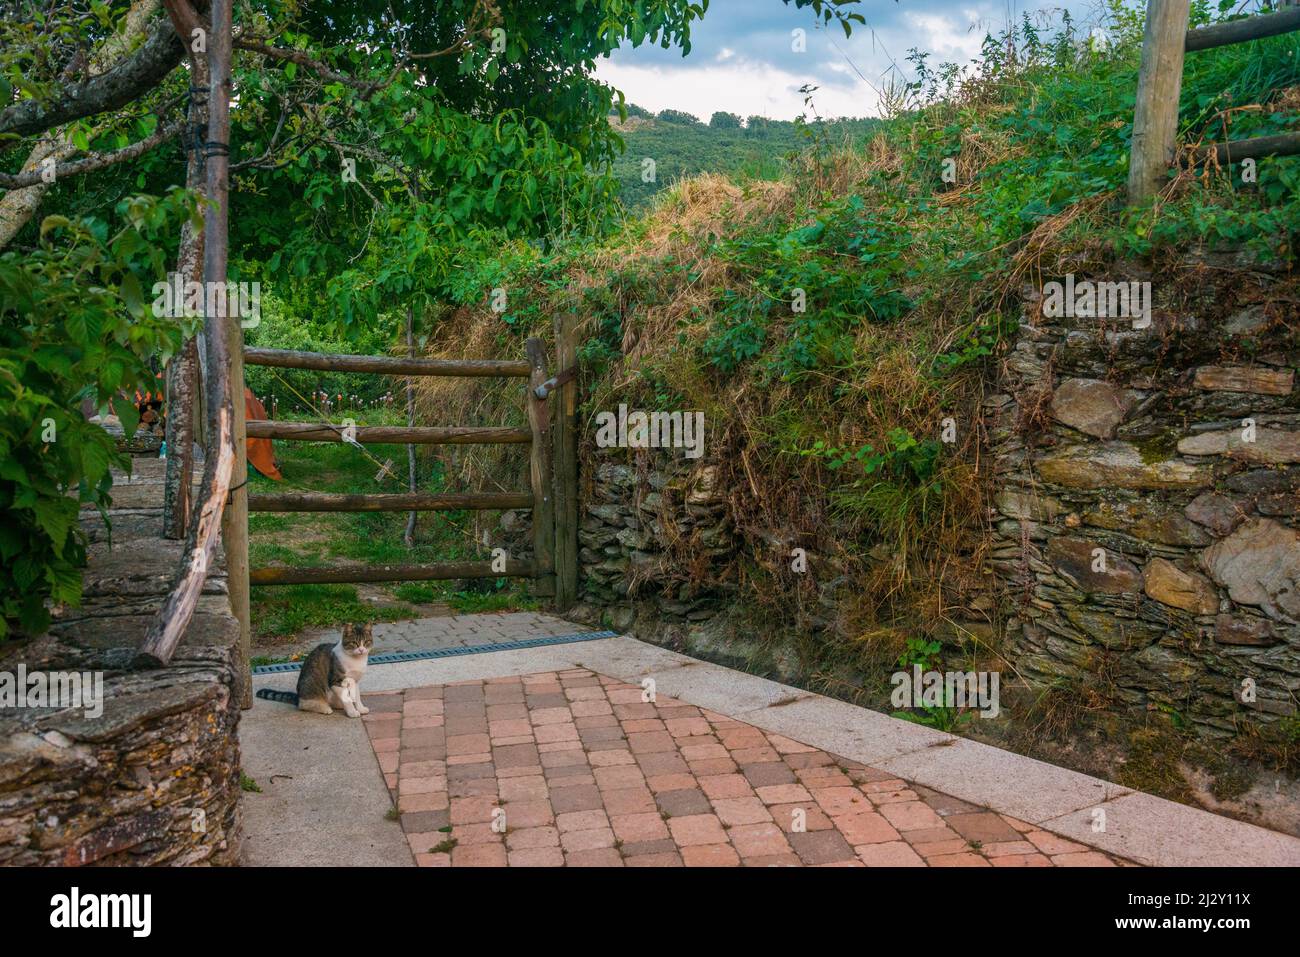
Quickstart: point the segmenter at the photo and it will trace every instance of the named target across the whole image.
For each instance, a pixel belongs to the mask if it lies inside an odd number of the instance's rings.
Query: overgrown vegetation
[[[556,0],[540,18],[534,0],[394,0],[269,4],[234,3],[231,124],[230,280],[262,283],[296,319],[329,313],[336,335],[358,343],[375,334],[392,343],[408,311],[455,294],[462,256],[490,255],[513,240],[549,245],[604,229],[619,210],[608,165],[621,145],[607,118],[624,107],[622,95],[593,76],[596,60],[624,44],[655,43],[690,51],[691,26],[706,10],[695,0]],[[46,600],[74,601],[81,557],[63,491],[85,478],[84,499],[101,503],[107,466],[85,437],[75,419],[82,386],[98,379],[98,401],[145,378],[138,358],[166,359],[171,349],[140,318],[142,294],[176,258],[179,223],[109,257],[149,255],[148,271],[87,259],[87,241],[110,242],[102,210],[136,191],[161,197],[187,184],[185,149],[200,149],[200,88],[187,20],[206,15],[205,5],[19,0],[0,19],[0,245],[5,255],[4,347],[26,338],[34,305],[33,278],[44,269],[53,288],[36,339],[46,350],[10,380],[16,410],[3,451],[16,459],[0,495],[7,511],[0,596],[1,635],[16,624],[29,631],[44,627]],[[861,16],[840,9],[854,0],[783,0],[828,24],[861,22]],[[52,453],[41,433],[45,399],[57,405],[56,425],[73,425]],[[41,224],[84,223],[90,216],[101,225],[55,232]],[[62,350],[71,358],[65,369],[49,358]]]
[[[792,575],[784,550],[755,547],[717,575],[740,585],[740,598],[769,624],[797,624],[818,610],[813,578],[841,580],[840,627],[849,634],[936,633],[954,619],[987,616],[975,603],[991,483],[979,459],[980,404],[988,369],[1018,321],[1020,288],[1069,271],[1100,271],[1127,257],[1162,262],[1191,247],[1244,247],[1255,255],[1293,261],[1300,220],[1300,161],[1292,157],[1261,160],[1256,183],[1243,183],[1239,167],[1187,169],[1175,176],[1154,204],[1130,210],[1123,205],[1141,19],[1114,3],[1107,45],[1091,42],[1066,19],[1050,37],[1026,20],[989,39],[978,64],[931,68],[915,53],[916,80],[894,91],[895,114],[860,148],[815,141],[781,180],[705,175],[677,183],[609,240],[567,244],[547,253],[520,245],[468,263],[433,345],[436,352],[494,354],[524,334],[549,331],[557,315],[577,315],[583,324],[583,435],[595,412],[626,402],[630,408],[703,409],[710,456],[731,494],[730,517],[752,542],[774,539],[807,547],[822,569],[820,576]],[[1295,128],[1300,72],[1292,40],[1282,37],[1195,54],[1187,60],[1180,131],[1186,146]],[[505,410],[507,396],[456,395],[434,383],[425,394],[428,409]],[[512,307],[502,316],[482,307],[485,288],[508,288]],[[692,562],[687,554],[658,586],[666,591],[691,582]],[[491,477],[501,461],[481,455],[460,465],[466,475]],[[877,659],[889,663],[901,650],[896,643]],[[1210,14],[1198,3],[1197,23]]]
[[[183,328],[177,321],[153,315],[146,291],[165,273],[162,237],[195,211],[189,195],[177,191],[161,201],[142,196],[120,201],[112,219],[47,217],[42,225],[38,250],[27,256],[0,254],[0,440],[0,639],[13,628],[37,635],[49,624],[48,602],[74,604],[80,601],[86,538],[78,523],[81,504],[106,508],[111,498],[111,467],[129,468],[129,460],[117,452],[112,437],[80,414],[83,401],[106,413],[111,399],[129,437],[137,425],[136,407],[121,395],[152,386],[153,368],[178,348]]]

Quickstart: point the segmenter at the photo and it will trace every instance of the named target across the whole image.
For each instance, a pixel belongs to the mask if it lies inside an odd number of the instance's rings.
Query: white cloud
[[[924,38],[923,42],[911,44],[922,50],[931,52],[931,65],[946,61],[964,64],[980,52],[983,32],[969,30],[969,24],[976,21],[975,11],[966,10],[963,14],[963,22],[958,22],[956,18],[907,12],[905,18],[911,27]]]
[[[693,66],[687,64],[671,69],[615,63],[609,60],[598,63],[596,76],[624,92],[628,100],[654,112],[669,108],[687,110],[706,122],[715,110],[731,112],[743,117],[758,115],[776,119],[792,119],[804,112],[804,95],[798,91],[803,84],[816,82],[812,77],[796,75],[761,63],[739,62]],[[813,95],[817,114],[825,118],[871,115],[876,112],[877,98],[873,90],[853,76],[848,84],[824,85]]]
[[[837,27],[815,28],[815,17],[774,0],[762,0],[762,16],[757,9],[761,0],[715,0],[694,35],[693,53],[684,59],[657,48],[624,48],[598,63],[596,76],[622,90],[629,100],[654,111],[666,108],[685,109],[705,119],[718,110],[790,120],[804,112],[803,96],[797,89],[806,83],[820,86],[814,105],[822,117],[878,115],[878,90],[915,76],[905,56],[912,47],[930,54],[927,65],[933,70],[945,61],[964,66],[979,55],[986,30],[996,33],[1023,9],[1039,19],[1049,10],[1054,21],[1063,5],[1072,7],[1078,25],[1096,0],[1084,4],[1070,0],[1019,0],[1009,7],[1005,0],[914,0],[902,5],[888,0],[863,5],[869,24],[857,26],[847,39]],[[789,46],[789,29],[796,27],[807,30],[807,52],[793,52]]]

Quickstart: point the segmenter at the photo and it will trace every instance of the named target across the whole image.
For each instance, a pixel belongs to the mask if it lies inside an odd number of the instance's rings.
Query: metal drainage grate
[[[514,650],[615,637],[620,633],[612,631],[597,631],[558,636],[551,636],[470,646],[442,648],[411,652],[396,652],[371,655],[369,664],[379,664],[443,658],[496,651]],[[252,674],[257,675],[292,672],[300,670],[302,662],[290,662],[277,664],[263,665],[252,669]]]

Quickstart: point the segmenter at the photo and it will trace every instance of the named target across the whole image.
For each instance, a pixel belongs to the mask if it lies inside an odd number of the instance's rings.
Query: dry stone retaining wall
[[[1103,681],[1120,709],[1177,711],[1199,734],[1230,735],[1244,718],[1264,723],[1295,714],[1300,668],[1300,393],[1295,388],[1297,293],[1287,275],[1233,261],[1179,267],[1178,278],[1152,282],[1156,303],[1150,328],[1138,329],[1130,319],[1042,319],[1038,293],[1027,291],[1026,316],[983,409],[995,473],[988,606],[1000,599],[1006,624],[1004,650],[1018,674],[1042,685]],[[765,547],[732,527],[715,467],[661,450],[597,450],[583,465],[580,617],[679,644],[695,654],[727,658],[738,638],[723,626],[738,587],[723,572],[743,550]]]
[[[995,536],[990,569],[1008,589],[1011,659],[1026,676],[1043,681],[1079,681],[1103,675],[1128,707],[1173,710],[1209,734],[1229,734],[1243,714],[1264,722],[1295,714],[1300,675],[1300,395],[1295,388],[1295,290],[1264,272],[1231,293],[1215,286],[1206,270],[1203,288],[1180,290],[1180,305],[1156,310],[1150,328],[1140,329],[1128,320],[1042,319],[1033,300],[995,393],[985,403],[996,466]]]
[[[633,453],[621,449],[597,450],[580,505],[580,600],[592,610],[608,609],[609,624],[626,629],[635,620],[637,603],[666,622],[700,622],[713,617],[738,588],[723,573],[741,544],[732,524],[723,491],[717,487],[717,468],[707,462],[685,459],[678,450],[645,450]]]
[[[240,774],[236,730],[240,707],[233,692],[239,627],[229,610],[223,564],[218,561],[209,577],[193,621],[168,668],[137,672],[130,667],[135,651],[178,566],[181,543],[161,539],[162,462],[155,458],[136,458],[132,480],[115,474],[111,549],[107,529],[97,512],[84,510],[81,524],[92,540],[83,607],[59,611],[49,634],[31,641],[0,643],[0,673],[102,672],[104,713],[94,718],[81,708],[0,708],[0,865],[232,864],[238,862]]]

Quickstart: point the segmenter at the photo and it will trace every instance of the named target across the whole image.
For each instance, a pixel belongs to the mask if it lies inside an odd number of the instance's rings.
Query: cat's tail
[[[255,696],[262,699],[290,704],[296,706],[299,704],[299,696],[297,693],[270,689],[262,689],[257,691]]]

